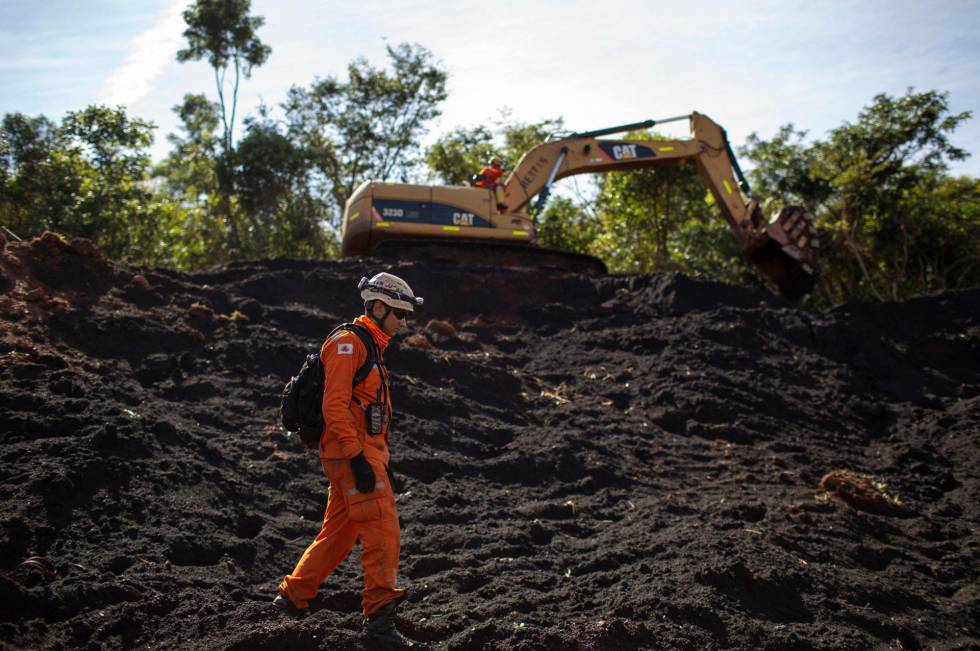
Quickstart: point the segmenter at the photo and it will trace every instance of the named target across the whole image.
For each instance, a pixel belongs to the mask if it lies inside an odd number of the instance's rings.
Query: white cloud
[[[102,83],[96,95],[99,103],[111,105],[132,105],[152,92],[155,83],[174,56],[174,52],[179,49],[184,25],[181,14],[186,4],[186,0],[173,0],[158,21],[151,27],[135,37],[128,43],[128,51],[122,63],[114,69]]]

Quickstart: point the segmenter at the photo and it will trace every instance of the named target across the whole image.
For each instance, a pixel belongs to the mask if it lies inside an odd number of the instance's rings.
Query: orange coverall
[[[499,179],[506,171],[503,167],[499,168],[495,168],[492,166],[485,166],[480,170],[479,175],[483,177],[483,180],[477,181],[476,186],[479,187],[486,187],[494,190],[499,184]]]
[[[503,167],[497,168],[490,166],[486,166],[480,170],[479,175],[483,179],[476,182],[477,187],[489,188],[492,192],[499,211],[502,211],[504,198],[504,188],[503,184],[499,182],[500,179],[506,171]]]
[[[368,435],[364,408],[375,401],[382,379],[378,366],[374,368],[364,381],[352,389],[353,376],[368,358],[365,346],[356,334],[343,330],[323,343],[320,353],[326,375],[322,408],[325,422],[319,449],[321,463],[329,482],[327,505],[321,531],[306,550],[293,571],[279,584],[279,589],[297,608],[306,608],[321,584],[349,554],[356,540],[360,538],[365,585],[362,595],[362,610],[367,615],[372,615],[404,592],[396,586],[400,547],[400,531],[393,490],[386,471],[389,458],[388,429],[391,413],[390,398],[384,396],[387,406],[383,432],[378,435]],[[374,471],[376,482],[375,491],[361,494],[356,490],[349,459],[362,452]],[[382,356],[390,339],[372,320],[362,315],[353,322],[368,328]]]

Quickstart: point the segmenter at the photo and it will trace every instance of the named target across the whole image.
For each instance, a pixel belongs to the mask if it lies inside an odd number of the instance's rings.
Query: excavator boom
[[[651,120],[554,139],[532,148],[522,157],[504,183],[503,199],[506,209],[498,212],[492,190],[466,187],[441,187],[372,183],[363,184],[348,201],[343,226],[342,255],[385,253],[396,256],[431,255],[441,242],[466,241],[471,252],[488,246],[498,254],[506,247],[518,244],[525,260],[533,259],[531,247],[535,242],[535,217],[541,210],[554,182],[570,175],[639,169],[660,169],[693,163],[738,241],[744,257],[774,283],[785,297],[795,301],[812,289],[816,273],[816,260],[819,246],[811,215],[801,206],[787,206],[771,221],[764,217],[755,198],[747,196],[748,187],[722,128],[703,114],[697,113],[658,121]],[[613,133],[650,128],[656,124],[681,119],[690,120],[691,138],[686,140],[619,140],[599,138]],[[573,262],[569,256],[569,267],[582,268],[582,255]],[[561,252],[547,252],[552,264]],[[601,270],[603,265],[597,259],[590,269]]]
[[[705,115],[695,112],[688,116],[646,122],[579,134],[547,142],[533,148],[524,155],[506,181],[503,202],[514,212],[528,211],[533,196],[537,196],[540,204],[547,198],[552,182],[571,175],[637,169],[660,169],[693,163],[712,194],[716,204],[738,240],[744,256],[777,285],[784,296],[796,300],[811,290],[815,279],[817,254],[819,246],[812,218],[801,206],[787,206],[773,221],[766,220],[756,200],[745,196],[748,186],[729,144],[725,131]],[[691,138],[687,140],[620,140],[598,139],[599,135],[650,127],[655,124],[686,118],[690,120]]]

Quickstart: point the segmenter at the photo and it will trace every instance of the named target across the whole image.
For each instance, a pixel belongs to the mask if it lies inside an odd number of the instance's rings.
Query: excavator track
[[[544,248],[534,245],[489,241],[429,239],[416,238],[384,241],[372,249],[372,255],[383,258],[407,261],[425,261],[468,266],[511,267],[555,270],[592,275],[602,275],[608,273],[606,266],[600,259],[588,255]]]

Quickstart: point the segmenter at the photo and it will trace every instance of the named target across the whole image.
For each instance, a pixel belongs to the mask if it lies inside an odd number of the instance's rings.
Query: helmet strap
[[[384,332],[384,328],[383,324],[387,317],[391,312],[392,308],[382,301],[376,300],[372,302],[371,307],[368,311],[368,317]],[[385,310],[384,314],[379,318],[375,317],[374,312],[374,303],[380,303],[384,306]]]

